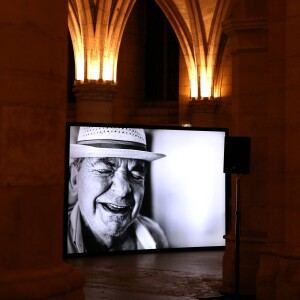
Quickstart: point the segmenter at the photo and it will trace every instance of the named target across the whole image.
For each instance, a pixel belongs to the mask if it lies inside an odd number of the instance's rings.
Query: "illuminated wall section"
[[[216,73],[216,60],[219,49],[221,32],[222,28],[221,23],[227,13],[229,1],[215,0],[206,1],[192,0],[175,0],[171,1],[157,0],[156,1],[168,19],[174,30],[178,38],[187,67],[190,83],[190,96],[191,100],[211,99],[219,97],[219,88],[214,86]]]
[[[75,77],[77,81],[89,82],[90,80],[116,82],[117,65],[119,49],[124,30],[135,0],[103,0],[99,1],[81,0],[69,0],[69,18],[68,23],[74,50],[76,73]],[[203,99],[218,97],[217,90],[214,86],[216,70],[216,60],[222,27],[221,23],[226,13],[228,1],[214,0],[203,2],[196,0],[176,0],[170,1],[156,0],[172,26],[178,38],[187,67],[190,83],[190,99]],[[205,19],[202,18],[205,11]]]
[[[136,0],[119,0],[115,1],[111,0],[92,1],[88,0],[69,0],[69,11],[68,24],[73,46],[75,62],[75,79],[80,82],[99,81],[104,81],[115,82],[116,78],[118,55],[120,44],[125,27],[132,8]]]

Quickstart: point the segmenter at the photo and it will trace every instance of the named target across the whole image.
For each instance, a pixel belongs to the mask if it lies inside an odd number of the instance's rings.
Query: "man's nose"
[[[115,173],[113,179],[112,189],[114,193],[120,197],[124,197],[130,193],[131,191],[131,187],[128,180],[128,177],[125,171],[118,171],[116,172]]]

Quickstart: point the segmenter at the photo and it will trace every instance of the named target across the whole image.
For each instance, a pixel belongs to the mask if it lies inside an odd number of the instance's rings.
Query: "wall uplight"
[[[112,81],[114,79],[113,74],[113,69],[114,71],[113,64],[113,59],[111,58],[105,58],[103,62],[103,71],[102,78],[103,80]]]
[[[100,72],[99,68],[99,64],[96,63],[98,62],[90,62],[90,64],[88,68],[89,72],[88,73],[88,79],[93,80],[98,80],[100,76],[99,77]]]
[[[212,97],[212,76],[210,70],[211,69],[206,69],[206,67],[202,67],[200,71],[200,67],[195,73],[190,80],[190,96],[191,100],[193,100],[208,99]]]
[[[197,78],[193,78],[190,83],[191,95],[190,94],[191,99],[197,99],[198,97],[198,87]]]
[[[87,79],[92,80],[99,80],[100,76],[100,62],[99,51],[95,45],[94,47],[89,53],[88,51],[87,62]]]
[[[207,98],[211,97],[211,79],[210,81],[205,70],[203,70],[200,79],[201,83],[201,98]]]
[[[84,57],[83,53],[76,53],[75,51],[75,76],[76,80],[83,81],[84,81]]]

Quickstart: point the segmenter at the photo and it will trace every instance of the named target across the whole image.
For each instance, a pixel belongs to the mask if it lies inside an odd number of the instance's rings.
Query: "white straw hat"
[[[164,154],[149,152],[146,148],[146,139],[144,129],[130,128],[100,127],[80,127],[79,130],[77,144],[70,144],[70,158],[95,157],[112,157],[136,159],[151,161],[164,157]]]

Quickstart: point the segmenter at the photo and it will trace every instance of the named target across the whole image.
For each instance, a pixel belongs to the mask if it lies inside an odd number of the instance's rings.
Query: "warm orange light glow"
[[[100,76],[100,62],[99,51],[95,45],[94,47],[89,53],[88,51],[87,62],[87,79],[92,80],[99,80]]]
[[[101,68],[100,59],[98,53],[98,51],[94,51],[90,53],[87,59],[87,79],[92,80],[99,80],[100,78],[107,81],[116,81],[116,64],[114,64],[114,59],[111,54],[109,57],[104,57],[102,65],[102,75],[101,77],[100,66]],[[84,81],[85,77],[84,70],[84,57],[83,53],[75,53],[76,73],[76,80]]]
[[[83,81],[84,79],[84,57],[83,53],[75,53],[75,79],[78,80]]]
[[[103,64],[103,72],[102,76],[103,80],[107,80],[110,81],[114,80],[113,71],[114,70],[113,65],[113,59],[111,58],[105,58]]]
[[[84,51],[83,45],[81,39],[77,39],[72,41],[73,43],[74,56],[75,64],[75,79],[80,81],[84,81],[85,73]]]
[[[100,74],[99,69],[99,65],[96,64],[98,63],[90,63],[89,67],[88,68],[89,72],[88,73],[88,79],[93,80],[98,80],[100,76],[98,75]]]
[[[191,72],[190,86],[191,92],[190,96],[192,99],[211,98],[212,94],[212,79],[211,68],[202,67],[197,70],[199,72],[193,71],[195,72]],[[200,96],[199,93],[199,85],[200,87]],[[217,90],[216,89],[213,91],[217,93]],[[197,79],[199,75],[199,83]]]
[[[115,60],[113,72],[113,79],[116,84],[117,81],[117,74],[116,76],[117,72],[117,62],[118,58],[115,59]]]
[[[190,86],[191,90],[191,98],[193,98],[197,99],[198,97],[198,87],[197,78],[193,78],[190,83],[191,87]]]
[[[213,93],[214,98],[219,98],[220,96],[220,87],[218,86],[216,87],[214,87],[214,95]]]
[[[201,82],[201,96],[202,98],[211,97],[211,84],[212,86],[211,78],[208,74],[207,70],[202,69],[201,74],[200,80]]]

